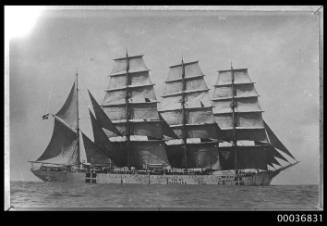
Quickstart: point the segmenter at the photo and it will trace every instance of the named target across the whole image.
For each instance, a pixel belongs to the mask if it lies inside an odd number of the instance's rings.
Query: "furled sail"
[[[110,159],[108,157],[105,153],[103,149],[90,140],[83,132],[82,134],[82,138],[85,150],[87,161],[88,163],[95,164],[106,164],[110,163]]]
[[[68,125],[75,129],[77,126],[78,121],[77,117],[78,109],[78,103],[77,99],[78,99],[77,80],[76,80],[73,85],[68,96],[68,97],[65,102],[61,109],[55,115],[65,121]]]
[[[69,165],[73,165],[79,163],[79,153],[77,149],[77,141],[78,137],[76,131],[73,130],[65,123],[62,120],[55,116],[54,119],[54,127],[52,137],[47,147],[43,153],[36,161],[40,162],[56,164]]]

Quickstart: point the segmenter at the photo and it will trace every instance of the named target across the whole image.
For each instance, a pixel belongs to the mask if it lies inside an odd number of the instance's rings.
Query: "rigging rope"
[[[50,104],[52,96],[53,86],[52,84],[50,91],[48,99],[48,103],[47,108],[45,113],[49,113],[50,111]]]
[[[87,92],[80,92],[80,98],[81,96],[83,100],[87,102],[83,102],[86,103],[87,103],[87,107],[93,109],[93,108],[90,102],[89,98],[86,93]],[[83,90],[85,91],[87,90],[86,86],[87,87],[84,82],[83,78],[80,76],[79,75],[79,79],[81,86],[79,87],[85,87],[82,89],[83,88],[79,88],[79,90]]]
[[[43,121],[44,120],[49,118],[48,117],[50,112],[50,104],[52,95],[53,87],[54,86],[51,86],[50,93],[49,93],[47,106],[45,110],[45,112],[42,116]]]

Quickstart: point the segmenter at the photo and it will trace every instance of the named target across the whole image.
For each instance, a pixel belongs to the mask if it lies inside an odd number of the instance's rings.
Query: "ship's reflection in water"
[[[76,184],[54,183],[28,182],[11,182],[11,205],[16,209],[45,209],[54,208],[58,209],[81,208],[96,208],[111,209],[115,208],[130,209],[136,208],[139,209],[178,209],[182,208],[191,209],[243,210],[313,210],[317,209],[318,203],[318,185],[289,185],[255,186],[228,186],[206,185],[169,185],[111,184]]]

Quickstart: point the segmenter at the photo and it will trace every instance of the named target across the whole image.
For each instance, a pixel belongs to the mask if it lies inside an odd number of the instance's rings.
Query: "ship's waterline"
[[[107,173],[85,172],[72,172],[58,171],[56,172],[44,170],[33,170],[32,172],[43,181],[48,182],[82,183],[99,184],[186,184],[203,185],[207,184],[216,185],[253,185],[261,186],[270,185],[271,181],[278,173],[271,171],[265,172],[232,174],[228,173],[219,175],[168,175],[138,174],[133,174]]]

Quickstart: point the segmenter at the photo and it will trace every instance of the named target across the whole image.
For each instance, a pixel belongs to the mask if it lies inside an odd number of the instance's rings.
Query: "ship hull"
[[[270,185],[271,181],[276,174],[272,171],[268,171],[255,173],[244,173],[237,175],[222,174],[216,175],[158,175],[134,174],[112,173],[97,173],[75,172],[71,172],[63,171],[59,172],[36,170],[32,170],[35,176],[45,182],[53,182],[76,183],[109,184],[196,184],[201,185],[205,184],[224,185],[234,185],[257,186],[265,186]]]

